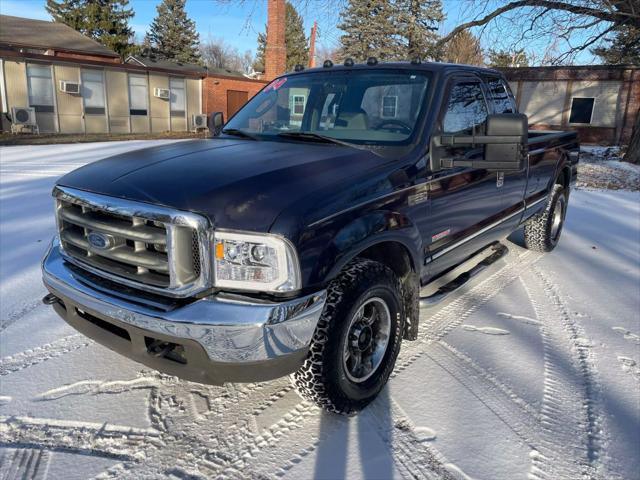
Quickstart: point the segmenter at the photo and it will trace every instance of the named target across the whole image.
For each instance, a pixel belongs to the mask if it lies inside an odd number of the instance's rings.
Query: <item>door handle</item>
[[[496,185],[498,189],[504,185],[504,172],[497,172],[496,177]]]

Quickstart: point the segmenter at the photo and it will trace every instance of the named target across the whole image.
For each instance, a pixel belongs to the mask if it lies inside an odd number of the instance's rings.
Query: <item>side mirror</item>
[[[494,114],[487,117],[486,135],[474,136],[442,135],[439,140],[439,146],[466,146],[485,145],[485,151],[484,160],[467,160],[444,158],[440,160],[442,168],[465,167],[504,171],[516,171],[524,169],[526,149],[528,138],[528,120],[525,114]]]
[[[219,112],[214,112],[210,115],[209,120],[209,129],[212,135],[213,136],[219,136],[224,125],[224,117],[222,112],[218,111]]]

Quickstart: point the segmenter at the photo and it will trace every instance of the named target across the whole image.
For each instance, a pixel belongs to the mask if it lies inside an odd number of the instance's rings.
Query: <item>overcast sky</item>
[[[187,0],[187,11],[190,17],[196,21],[196,25],[202,41],[212,38],[222,37],[228,43],[242,51],[250,50],[255,53],[257,34],[265,29],[267,11],[265,0],[232,0],[223,6],[214,0]],[[300,9],[305,21],[305,27],[308,36],[314,20],[318,20],[319,30],[318,44],[330,48],[338,46],[341,32],[336,26],[339,21],[339,14],[334,10],[327,10],[325,1],[312,0],[299,3],[305,7]],[[45,0],[0,0],[0,13],[5,14],[45,20],[51,20],[44,7]],[[160,0],[129,0],[136,16],[131,20],[131,25],[141,40],[156,14],[156,7]],[[464,0],[443,0],[444,8],[447,18],[440,28],[441,33],[447,33],[457,24],[470,19],[464,17],[468,12]],[[588,52],[584,52],[576,60],[576,64],[592,64],[595,58]],[[546,45],[531,45],[527,48],[532,52],[544,51]],[[484,48],[491,48],[490,35],[486,33],[482,39]]]

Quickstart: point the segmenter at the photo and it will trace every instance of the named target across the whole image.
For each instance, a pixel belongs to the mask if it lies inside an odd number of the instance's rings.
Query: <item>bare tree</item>
[[[253,57],[251,51],[247,51],[243,54],[240,54],[238,49],[226,43],[224,39],[220,38],[211,38],[201,44],[200,48],[202,59],[206,66],[211,69],[223,69],[235,71],[247,74],[251,73],[252,69]]]
[[[624,29],[640,32],[640,4],[638,0],[513,0],[508,2],[493,0],[468,0],[465,12],[472,15],[473,19],[460,24],[440,40],[440,45],[446,45],[462,32],[473,28],[480,29],[480,35],[488,31],[489,24],[503,47],[514,49],[535,39],[546,39],[546,43],[552,46],[545,54],[544,62],[550,64],[562,64],[570,61],[581,52],[590,50],[605,39],[608,35]],[[640,163],[640,110],[636,116],[635,126],[626,155],[625,160],[635,163]],[[638,38],[634,33],[627,38]],[[621,49],[633,47],[622,45]],[[563,47],[559,46],[560,42],[564,42]]]

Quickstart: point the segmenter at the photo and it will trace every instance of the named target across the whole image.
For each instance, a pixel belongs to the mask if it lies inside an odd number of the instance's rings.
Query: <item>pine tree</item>
[[[55,21],[63,23],[109,48],[124,57],[133,49],[132,41],[133,31],[127,23],[135,15],[129,7],[129,0],[47,0],[46,9]]]
[[[338,26],[344,33],[341,37],[341,56],[360,62],[366,61],[368,57],[375,57],[380,61],[398,60],[404,58],[402,40],[398,33],[398,13],[390,0],[349,0],[348,4],[342,12],[342,21]]]
[[[491,49],[488,53],[488,65],[492,67],[525,67],[529,65],[529,60],[525,51],[521,49],[516,51],[500,50],[495,50]]]
[[[398,33],[404,40],[404,59],[412,59],[417,58],[430,60],[440,56],[436,50],[436,43],[439,38],[437,32],[439,23],[444,20],[441,0],[396,0],[393,5],[397,13]]]
[[[304,30],[303,18],[291,3],[287,2],[285,13],[285,43],[287,52],[286,57],[286,66],[287,70],[293,70],[296,64],[307,65],[309,58],[309,52],[307,39]],[[264,68],[266,45],[266,33],[258,33],[256,57],[253,66],[254,71],[264,72]]]
[[[614,30],[615,33],[613,37],[605,40],[608,45],[599,47],[594,49],[593,53],[600,57],[605,64],[623,64],[640,65],[640,29],[629,26],[622,26]]]
[[[199,35],[196,30],[195,22],[188,17],[185,8],[186,0],[164,0],[157,7],[157,14],[150,27],[147,38],[150,44],[161,58],[183,63],[202,63],[199,49]]]
[[[308,44],[304,29],[303,19],[296,9],[291,3],[287,2],[286,7],[285,35],[286,55],[286,64],[287,70],[293,70],[296,64],[300,64],[304,66],[308,65],[309,54]]]
[[[468,30],[464,30],[459,33],[451,40],[447,43],[442,60],[452,63],[474,65],[483,65],[484,61],[480,41]]]

